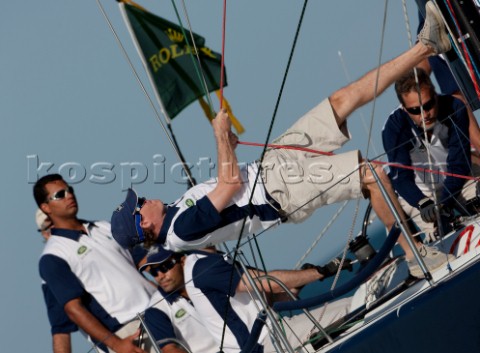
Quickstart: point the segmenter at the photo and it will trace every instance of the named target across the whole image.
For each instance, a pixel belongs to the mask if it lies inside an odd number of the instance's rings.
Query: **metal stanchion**
[[[309,310],[305,309],[303,309],[304,314],[307,316],[314,325],[325,337],[328,341],[329,343],[333,343],[333,339],[331,337],[314,317],[310,312]],[[268,275],[264,275],[257,278],[260,279],[265,278],[275,282],[294,300],[298,300],[297,299],[290,290],[290,289],[285,286],[285,284],[278,279],[274,277]]]
[[[144,321],[140,313],[139,313],[136,315],[148,336],[148,339],[151,341],[152,345],[153,346],[156,353],[161,353],[161,351],[155,341],[152,335]]]
[[[367,165],[371,171],[387,204],[395,218],[398,225],[404,235],[407,242],[413,253],[415,258],[419,265],[423,273],[426,280],[433,284],[433,280],[432,276],[419,253],[417,248],[410,235],[410,233],[403,223],[400,216],[397,211],[393,203],[384,186],[380,180],[374,168],[369,160],[365,160]]]
[[[275,315],[272,313],[272,309],[268,305],[259,290],[256,284],[245,265],[241,261],[239,262],[250,285],[254,291],[258,299],[266,312],[271,324],[272,324],[274,333],[279,333],[275,336],[278,337],[287,352],[292,353],[296,353],[286,338],[282,333],[282,330],[277,321]]]

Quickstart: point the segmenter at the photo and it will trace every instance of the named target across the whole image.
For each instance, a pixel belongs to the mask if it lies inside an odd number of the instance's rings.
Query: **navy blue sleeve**
[[[40,277],[46,282],[51,292],[63,309],[66,303],[73,299],[82,297],[85,292],[78,278],[74,275],[66,261],[54,255],[45,255],[41,257],[39,264]]]
[[[448,143],[447,172],[462,175],[471,175],[471,154],[469,136],[469,121],[467,111],[464,104],[457,99],[453,99],[451,106],[453,110],[449,117],[451,120],[451,125],[449,129]],[[458,195],[467,179],[460,178],[453,176],[447,176],[444,182],[444,189],[442,193],[441,202],[450,206],[454,206],[454,199],[449,197]],[[442,109],[441,105],[438,109]]]
[[[59,304],[46,284],[42,284],[42,290],[47,309],[48,318],[51,326],[51,331],[52,335],[60,333],[69,333],[77,331],[78,329],[77,325],[73,323],[65,312],[62,306]]]
[[[402,120],[410,117],[406,116],[402,116],[402,112],[397,109],[393,114],[389,116],[382,132],[382,137],[384,149],[387,154],[389,162],[408,166],[412,165],[410,154],[410,150],[413,146],[410,140],[413,136],[410,132],[408,124],[401,124]],[[420,200],[426,196],[423,193],[415,183],[415,174],[413,170],[403,168],[399,168],[390,166],[390,172],[389,174],[394,190],[408,202],[412,207],[417,207]]]
[[[156,341],[161,340],[168,338],[176,338],[176,336],[170,319],[167,314],[160,310],[156,308],[151,307],[146,310],[145,315],[145,321],[149,329],[153,336]],[[161,348],[172,342],[167,342],[159,345]]]
[[[224,260],[223,256],[215,254],[212,254],[198,260],[195,264],[192,273],[192,277],[196,288],[200,288],[203,290],[213,290],[218,291],[227,295],[233,296],[240,281],[241,280],[242,270],[238,271],[239,267],[231,264]]]
[[[190,241],[199,239],[217,229],[222,222],[222,218],[220,214],[213,205],[206,195],[197,201],[196,205],[190,207],[184,211],[182,213],[175,221],[173,229],[176,235],[181,239],[185,241]]]

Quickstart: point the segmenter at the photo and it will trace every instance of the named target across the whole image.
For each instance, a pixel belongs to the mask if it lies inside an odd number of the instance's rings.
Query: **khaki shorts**
[[[262,165],[262,176],[266,190],[288,216],[288,220],[295,223],[301,222],[307,218],[319,207],[338,202],[362,197],[359,168],[360,155],[358,150],[335,155],[327,156],[310,152],[285,149],[267,149]],[[273,143],[307,148],[323,152],[330,152],[339,148],[350,139],[346,124],[339,128],[329,101],[326,99],[300,119]]]

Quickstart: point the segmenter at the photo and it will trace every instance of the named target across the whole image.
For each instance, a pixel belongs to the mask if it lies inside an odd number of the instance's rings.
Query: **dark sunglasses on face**
[[[59,190],[55,192],[52,196],[47,199],[46,203],[48,203],[50,201],[55,201],[64,199],[69,194],[74,195],[74,191],[73,187],[69,186],[65,189]]]
[[[140,225],[142,220],[142,215],[141,217],[140,211],[144,204],[146,200],[145,198],[138,198],[138,201],[135,210],[134,217],[135,225],[138,237],[138,239],[140,243],[145,241],[145,236],[143,230]]]
[[[422,105],[424,111],[428,111],[432,109],[435,105],[436,101],[436,99],[434,95],[429,101]],[[419,106],[415,107],[411,107],[409,108],[405,107],[405,110],[409,113],[413,115],[420,115],[421,113],[421,107]]]
[[[154,277],[158,276],[158,272],[160,272],[164,274],[170,270],[178,263],[178,259],[174,258],[176,257],[171,257],[171,258],[159,264],[151,265],[149,271],[150,274]]]

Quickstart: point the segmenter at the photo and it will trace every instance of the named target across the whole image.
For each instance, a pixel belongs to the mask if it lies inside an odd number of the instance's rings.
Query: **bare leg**
[[[393,227],[396,221],[393,214],[390,210],[371,172],[368,168],[364,167],[360,170],[361,175],[362,185],[368,194],[373,208],[379,218],[389,231]],[[375,166],[375,170],[379,177],[402,220],[403,225],[408,229],[405,216],[391,185],[389,178],[379,166]],[[405,253],[407,260],[411,260],[414,256],[403,233],[399,238],[398,243]],[[422,244],[414,240],[414,241],[418,248]],[[409,233],[407,236],[411,236]]]
[[[372,100],[375,95],[375,88],[377,79],[378,69],[374,69],[366,74],[358,80],[340,89],[332,94],[329,99],[336,116],[339,126],[343,124],[352,112]],[[377,96],[382,93],[399,78],[433,53],[432,49],[419,42],[416,45],[399,56],[388,62],[381,65],[378,79]]]
[[[330,96],[330,101],[336,116],[339,126],[345,123],[348,116],[356,109],[367,103],[373,99],[375,95],[379,95],[404,74],[420,63],[430,55],[443,53],[451,49],[451,44],[448,36],[446,32],[442,16],[435,5],[432,1],[428,1],[425,6],[426,14],[424,25],[418,36],[418,43],[414,46],[396,58],[371,71],[355,82],[337,91]]]

